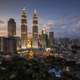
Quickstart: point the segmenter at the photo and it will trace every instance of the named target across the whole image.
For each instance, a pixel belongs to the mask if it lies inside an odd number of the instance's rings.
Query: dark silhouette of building
[[[12,37],[16,35],[16,23],[14,19],[12,18],[10,18],[8,22],[8,37]]]
[[[49,43],[50,47],[53,47],[54,45],[54,32],[49,32]]]
[[[0,37],[0,52],[2,52],[4,54],[15,54],[16,52],[17,47],[16,43],[16,39],[13,37],[7,37],[9,38],[5,37]]]

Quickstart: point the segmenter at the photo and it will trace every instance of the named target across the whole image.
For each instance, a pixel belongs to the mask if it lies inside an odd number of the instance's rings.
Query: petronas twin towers
[[[23,10],[22,8],[21,17],[21,42],[22,48],[27,48],[28,40],[28,27],[27,22],[28,24],[27,19],[27,15],[25,7]],[[38,48],[38,18],[36,10],[34,10],[32,20],[32,47],[34,48]]]

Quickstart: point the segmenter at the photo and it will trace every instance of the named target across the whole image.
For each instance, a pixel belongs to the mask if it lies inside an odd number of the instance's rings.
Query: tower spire
[[[34,14],[37,14],[37,12],[35,8],[34,10]]]
[[[22,10],[22,11],[26,11],[26,10],[25,6]]]

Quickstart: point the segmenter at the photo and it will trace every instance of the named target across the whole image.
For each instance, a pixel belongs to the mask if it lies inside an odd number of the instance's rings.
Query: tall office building
[[[38,48],[38,18],[36,10],[34,10],[33,16],[33,20],[32,33],[32,38],[33,36],[32,44],[33,49],[34,48]]]
[[[42,44],[42,48],[48,48],[48,36],[45,28],[44,30],[43,28],[42,33],[42,42],[41,40]]]
[[[49,43],[50,47],[53,47],[54,45],[54,32],[49,32]]]
[[[23,10],[22,8],[21,19],[21,47],[23,48],[27,48],[27,15],[25,7]]]
[[[14,19],[12,18],[10,18],[8,22],[8,37],[14,37],[16,34],[16,23]]]

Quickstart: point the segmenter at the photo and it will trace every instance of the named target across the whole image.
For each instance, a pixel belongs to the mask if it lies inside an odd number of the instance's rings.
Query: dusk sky
[[[14,18],[17,24],[17,35],[21,34],[20,33],[20,21],[21,9],[25,7],[27,9],[28,17],[28,27],[29,31],[30,31],[32,24],[32,14],[34,9],[36,9],[38,13],[39,19],[39,29],[40,29],[44,26],[48,25],[49,27],[49,31],[54,31],[56,37],[80,37],[79,33],[80,35],[80,0],[0,0],[0,35],[2,35],[6,34],[7,28],[7,22],[9,19],[10,18]]]

